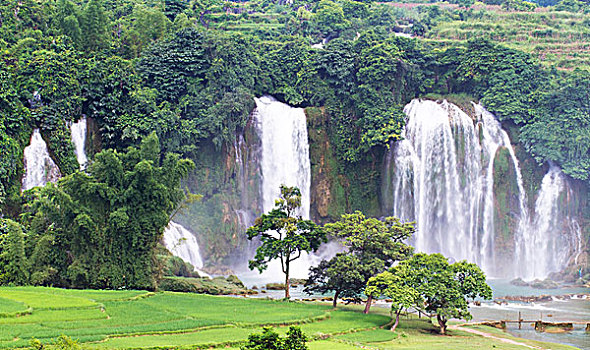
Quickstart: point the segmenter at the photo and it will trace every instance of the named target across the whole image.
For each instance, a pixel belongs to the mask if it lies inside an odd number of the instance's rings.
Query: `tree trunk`
[[[287,261],[286,265],[285,274],[286,277],[285,282],[285,299],[290,299],[290,290],[289,271],[289,265]]]
[[[398,309],[400,310],[397,310],[396,314],[396,318],[395,322],[392,327],[391,330],[393,333],[397,327],[399,323],[399,318],[402,308]]]
[[[364,314],[368,314],[372,303],[372,298],[373,300],[372,296],[368,296],[368,297],[365,308],[363,312]]]
[[[333,303],[333,308],[336,308],[337,306],[337,302],[340,292],[338,291],[336,291],[334,296]]]
[[[439,324],[440,329],[440,333],[443,335],[447,334],[446,333],[446,329],[447,327],[446,324],[447,320],[443,317],[437,314],[437,320]]]

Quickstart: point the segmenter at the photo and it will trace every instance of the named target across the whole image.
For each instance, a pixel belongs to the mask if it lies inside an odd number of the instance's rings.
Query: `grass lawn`
[[[328,304],[273,301],[269,300],[222,297],[182,293],[151,293],[143,291],[105,291],[73,290],[33,287],[1,287],[0,292],[0,350],[28,347],[32,338],[38,339],[44,344],[51,344],[62,334],[78,340],[83,349],[194,349],[214,347],[237,350],[252,332],[260,332],[265,325],[274,325],[283,335],[291,324],[298,324],[310,339],[309,350],[392,349],[489,349],[526,349],[522,346],[506,344],[459,330],[450,330],[450,336],[441,336],[436,333],[436,328],[426,319],[402,319],[400,325],[395,333],[381,327],[389,323],[390,318],[386,309],[374,307],[369,315],[361,314],[361,306],[347,306],[334,310]],[[500,331],[484,328],[488,332],[500,337],[515,339]],[[544,349],[573,349],[569,347],[541,344]],[[542,343],[529,341],[521,341],[531,345],[538,345]]]

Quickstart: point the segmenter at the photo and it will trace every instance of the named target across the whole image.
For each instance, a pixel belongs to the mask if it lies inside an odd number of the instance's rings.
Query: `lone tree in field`
[[[304,292],[310,294],[317,293],[324,294],[334,292],[333,303],[333,307],[337,308],[337,302],[339,298],[348,298],[360,303],[360,294],[364,289],[366,285],[366,281],[364,269],[358,256],[346,253],[339,253],[330,260],[322,260],[319,265],[311,268],[308,278],[305,284]]]
[[[280,198],[275,201],[275,208],[255,220],[255,224],[246,231],[249,241],[258,236],[262,244],[256,251],[254,259],[249,261],[250,270],[257,269],[261,272],[267,268],[270,261],[276,259],[280,260],[282,271],[285,275],[285,299],[290,297],[289,291],[290,285],[289,280],[290,264],[301,256],[302,252],[316,251],[322,243],[326,242],[326,235],[323,230],[310,220],[304,220],[298,213],[301,203],[301,191],[296,187],[280,186]]]
[[[441,334],[446,334],[446,324],[449,318],[462,318],[468,320],[472,318],[468,310],[467,299],[473,299],[479,297],[490,300],[492,296],[491,288],[487,285],[485,275],[477,265],[463,261],[450,264],[442,254],[427,254],[421,253],[415,255],[410,259],[400,262],[397,266],[370,279],[367,285],[366,294],[376,297],[381,295],[393,299],[392,307],[396,313],[396,321],[392,330],[398,325],[400,310],[411,306],[431,317],[436,315]]]
[[[410,258],[414,249],[404,243],[415,231],[413,223],[402,223],[398,218],[388,217],[382,220],[374,218],[368,218],[362,213],[358,211],[351,214],[344,214],[338,222],[327,224],[323,227],[327,234],[342,239],[342,243],[347,248],[347,252],[339,254],[328,261],[322,261],[318,267],[312,268],[305,290],[309,294],[316,292],[324,293],[331,292],[335,293],[334,299],[344,297],[359,301],[369,279],[373,276],[392,266],[395,262]],[[364,313],[368,313],[371,305],[373,296],[369,294]]]

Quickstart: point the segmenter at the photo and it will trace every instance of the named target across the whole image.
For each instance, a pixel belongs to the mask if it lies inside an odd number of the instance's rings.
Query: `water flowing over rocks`
[[[81,169],[85,167],[88,161],[88,159],[85,151],[86,147],[87,125],[87,121],[86,117],[82,117],[78,122],[72,123],[70,128],[71,132],[72,143],[74,144],[76,157]]]
[[[280,195],[279,185],[296,186],[301,190],[302,198],[302,205],[299,213],[305,220],[310,218],[311,172],[306,116],[302,108],[294,108],[280,102],[269,96],[265,96],[256,99],[256,109],[253,114],[257,132],[261,141],[260,157],[261,173],[261,194],[262,212],[267,212],[273,209],[275,205],[275,201]],[[297,278],[307,278],[309,267],[318,263],[323,259],[333,256],[338,249],[337,244],[327,244],[316,254],[304,254],[291,264],[291,276]],[[279,260],[270,263],[268,269],[263,275],[270,279],[280,281],[282,277]]]
[[[559,271],[567,265],[569,257],[578,255],[582,246],[576,220],[568,216],[568,211],[559,209],[568,190],[567,180],[557,167],[551,167],[539,189],[534,210],[529,209],[518,159],[508,136],[498,120],[481,105],[474,104],[474,116],[469,116],[458,107],[445,100],[441,102],[416,99],[406,106],[407,121],[402,140],[394,144],[384,162],[385,182],[383,198],[391,200],[383,205],[388,212],[407,221],[416,221],[417,231],[414,241],[417,250],[431,253],[439,252],[455,260],[466,260],[477,263],[491,276],[508,277],[520,276],[527,279],[544,278],[552,271]]]
[[[22,190],[28,190],[34,187],[43,186],[49,182],[56,182],[61,176],[60,170],[50,156],[48,150],[47,145],[41,136],[39,129],[35,129],[32,135],[30,145],[24,149],[24,160],[25,174],[22,180]]]
[[[301,190],[302,202],[300,215],[305,218],[309,218],[311,177],[306,117],[303,109],[291,107],[268,96],[256,99],[256,108],[254,115],[256,122],[257,131],[261,140],[262,203],[263,213],[274,209],[275,201],[280,195],[279,186],[283,184],[289,186],[296,186]]]
[[[201,257],[198,243],[196,237],[189,231],[181,225],[171,221],[165,230],[163,238],[166,248],[176,256],[193,265],[197,269],[203,268],[203,261]]]

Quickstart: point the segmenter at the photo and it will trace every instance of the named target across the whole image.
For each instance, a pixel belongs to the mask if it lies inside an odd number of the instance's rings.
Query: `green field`
[[[66,335],[79,341],[84,349],[194,349],[216,347],[237,349],[250,333],[261,331],[263,325],[275,325],[280,333],[287,332],[287,325],[298,324],[312,340],[309,344],[311,350],[330,349],[341,350],[365,348],[382,349],[471,349],[475,346],[481,349],[520,349],[524,346],[506,344],[458,330],[450,332],[450,336],[440,336],[428,319],[403,319],[396,333],[383,328],[390,320],[387,309],[374,307],[371,314],[365,315],[359,312],[359,307],[345,307],[334,311],[329,305],[254,299],[222,297],[193,294],[165,292],[68,290],[37,287],[2,287],[0,291],[0,349],[26,348],[34,337],[44,344],[53,344],[60,335]],[[544,349],[572,349],[565,346],[542,344]],[[541,344],[531,341],[521,341],[530,344]],[[509,339],[509,335],[494,333]]]

